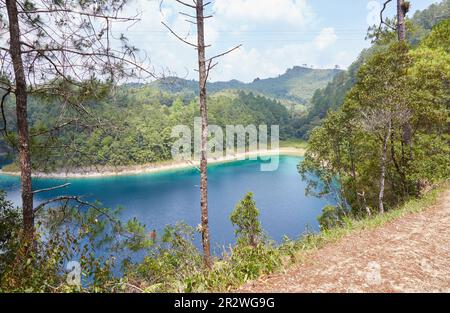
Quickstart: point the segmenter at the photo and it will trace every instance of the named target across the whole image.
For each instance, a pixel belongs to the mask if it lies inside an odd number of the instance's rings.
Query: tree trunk
[[[23,224],[24,238],[27,240],[32,240],[34,235],[34,223],[33,200],[31,173],[31,168],[29,140],[27,113],[27,90],[23,62],[21,57],[20,28],[18,18],[18,14],[17,5],[15,0],[6,0],[6,6],[8,14],[9,23],[10,45],[10,53],[12,60],[15,77],[15,90],[17,123],[18,133],[18,143],[21,177],[22,208],[23,212]]]
[[[391,159],[400,178],[401,182],[401,194],[402,198],[406,196],[408,193],[407,183],[406,180],[406,176],[398,161],[397,161],[395,149],[395,133],[396,132],[392,131],[390,136],[391,148]]]
[[[197,0],[196,10],[198,49],[199,81],[199,97],[201,120],[201,152],[200,171],[201,181],[200,185],[201,199],[201,226],[202,242],[204,263],[207,268],[211,268],[210,240],[209,236],[208,213],[207,179],[207,150],[208,126],[206,96],[207,96],[206,89],[207,73],[205,55],[204,28],[204,11],[203,0]]]
[[[385,212],[384,207],[384,197],[385,185],[386,167],[387,155],[388,141],[390,136],[392,125],[391,127],[391,122],[389,122],[388,130],[384,136],[383,141],[383,145],[381,157],[381,168],[380,183],[379,204],[379,211],[382,215]]]
[[[405,22],[406,16],[409,10],[409,2],[404,0],[397,0],[397,26],[398,40],[403,42],[406,38],[406,26]],[[409,146],[410,152],[410,159],[414,158],[413,157],[412,152],[412,141],[411,143],[412,131],[411,125],[408,121],[403,127],[403,141],[405,145]]]
[[[398,40],[401,41],[405,40],[406,36],[406,30],[405,19],[407,11],[406,6],[405,0],[397,0],[397,24]]]
[[[449,125],[447,125],[448,129],[448,139],[449,137],[448,141],[448,145],[450,146],[450,120],[447,124]]]

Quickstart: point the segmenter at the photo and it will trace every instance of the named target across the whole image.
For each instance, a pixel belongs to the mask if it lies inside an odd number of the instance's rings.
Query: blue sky
[[[285,72],[287,68],[297,65],[307,64],[316,68],[329,68],[338,65],[344,69],[352,63],[363,48],[367,47],[371,44],[364,39],[370,22],[377,21],[382,1],[365,0],[214,0],[210,6],[209,12],[214,14],[214,18],[206,20],[206,41],[213,46],[207,50],[209,57],[242,43],[242,48],[220,59],[220,63],[211,74],[211,80],[215,81],[235,79],[247,82],[257,77],[263,78],[276,76]],[[178,34],[195,43],[195,27],[184,21],[186,17],[178,14],[179,10],[191,13],[173,0],[164,0],[162,7],[159,0],[131,0],[124,14],[132,15],[139,11],[141,21],[130,27],[120,26],[115,30],[125,32],[131,43],[138,47],[142,53],[149,57],[156,72],[172,73],[185,78],[196,78],[196,51],[178,40],[165,29],[161,22],[165,20]],[[411,16],[417,10],[421,10],[438,1],[428,0],[411,0],[412,6]],[[392,17],[395,13],[395,5],[393,2],[386,14]]]

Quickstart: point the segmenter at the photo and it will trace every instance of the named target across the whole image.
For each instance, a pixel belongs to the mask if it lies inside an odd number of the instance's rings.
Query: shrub
[[[38,232],[32,249],[25,247],[20,240],[16,241],[16,248],[14,252],[14,258],[7,263],[0,277],[0,292],[74,292],[78,291],[95,292],[114,292],[119,288],[118,281],[113,277],[112,270],[113,263],[111,259],[105,259],[95,256],[92,243],[81,244],[84,237],[75,235],[69,230],[42,237]],[[79,284],[71,284],[67,282],[66,264],[71,260],[79,260],[81,270]]]
[[[257,247],[262,238],[262,228],[259,219],[259,212],[253,199],[253,193],[248,193],[240,203],[236,207],[232,213],[230,218],[233,225],[236,227],[235,234],[237,238],[238,244],[249,245],[253,247]]]
[[[322,211],[322,214],[318,217],[318,221],[322,230],[327,230],[335,227],[342,226],[343,220],[345,216],[345,212],[343,208],[339,206],[335,207],[336,206],[327,205],[329,206],[324,207]]]
[[[5,193],[0,190],[0,278],[8,263],[9,264],[13,259],[17,248],[17,240],[21,225],[21,215],[19,209],[14,208],[13,204],[5,199]]]
[[[57,206],[38,212],[34,242],[25,245],[21,237],[20,209],[14,209],[11,203],[5,201],[3,192],[0,196],[0,261],[1,265],[0,278],[0,292],[61,292],[74,291],[97,292],[112,292],[121,290],[123,284],[112,274],[115,267],[114,257],[109,255],[99,257],[96,251],[113,251],[118,252],[139,247],[145,247],[148,243],[142,232],[142,227],[138,225],[136,221],[122,225],[114,217],[116,212],[93,205],[82,208],[72,206],[66,202],[61,206]],[[79,284],[72,285],[67,282],[66,264],[73,260],[79,262],[81,270]]]
[[[193,243],[195,231],[194,228],[182,223],[179,223],[174,226],[169,225],[164,230],[161,239],[155,245],[153,249],[144,259],[142,263],[130,268],[128,278],[131,281],[137,281],[141,289],[150,292],[174,291],[181,292],[185,290],[185,279],[190,276],[202,270],[202,259],[200,254]]]

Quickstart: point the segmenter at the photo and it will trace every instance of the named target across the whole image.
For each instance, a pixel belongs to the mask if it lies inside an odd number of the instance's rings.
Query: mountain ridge
[[[228,81],[208,82],[207,87],[210,93],[213,93],[230,90],[239,90],[258,93],[267,97],[290,101],[302,104],[308,104],[311,100],[316,90],[323,88],[338,74],[345,71],[338,69],[317,69],[300,66],[295,66],[287,69],[285,73],[281,74],[276,77],[264,78],[255,78],[252,82],[247,83],[234,79]],[[183,93],[198,94],[198,81],[194,79],[190,80],[173,76],[162,78],[148,84],[149,85],[166,92],[177,93]]]

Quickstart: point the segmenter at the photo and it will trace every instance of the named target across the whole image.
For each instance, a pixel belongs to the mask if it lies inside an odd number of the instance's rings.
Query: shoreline
[[[39,172],[32,175],[33,178],[53,178],[58,179],[81,178],[99,178],[104,177],[127,176],[164,172],[169,171],[186,169],[199,166],[199,162],[183,161],[167,161],[159,163],[152,163],[141,165],[130,166],[106,167],[101,167],[86,169],[81,169],[76,172],[61,172],[47,173]],[[246,160],[252,157],[266,157],[279,155],[280,156],[304,156],[305,150],[291,147],[284,147],[277,150],[272,150],[254,151],[236,154],[232,156],[228,156],[212,157],[208,158],[208,164],[216,164],[233,162],[237,161]],[[20,172],[5,172],[0,169],[0,175],[16,176],[20,176]]]

